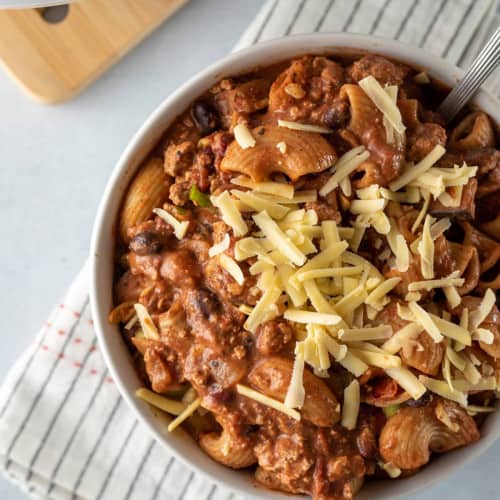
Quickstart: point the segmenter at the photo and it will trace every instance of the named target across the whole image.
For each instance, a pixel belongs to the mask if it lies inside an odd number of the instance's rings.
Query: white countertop
[[[199,70],[229,52],[264,0],[192,0],[189,4],[77,98],[67,103],[52,107],[39,104],[30,99],[0,70],[0,224],[4,229],[0,239],[0,259],[2,263],[0,297],[0,328],[3,344],[0,350],[0,378],[4,376],[16,358],[29,343],[84,261],[88,251],[89,237],[96,208],[107,179],[119,155],[137,128],[166,95]],[[500,458],[500,442],[481,458],[441,484],[412,499],[447,498],[466,500],[473,498],[499,498],[496,464]],[[0,477],[0,499],[25,500],[26,495]]]

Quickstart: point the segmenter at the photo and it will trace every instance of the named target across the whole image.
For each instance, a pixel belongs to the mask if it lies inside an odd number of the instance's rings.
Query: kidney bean
[[[157,234],[151,231],[143,231],[132,238],[130,245],[130,249],[135,253],[142,256],[147,255],[155,254],[161,252],[162,245],[159,239]]]
[[[203,101],[196,101],[193,105],[191,109],[191,115],[200,132],[204,136],[209,134],[218,128],[219,122],[219,118],[215,110],[207,103]]]

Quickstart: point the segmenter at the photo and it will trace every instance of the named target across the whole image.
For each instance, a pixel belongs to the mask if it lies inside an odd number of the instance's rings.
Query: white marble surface
[[[101,192],[118,156],[136,129],[164,97],[186,79],[211,62],[227,53],[235,43],[244,28],[256,13],[263,0],[192,0],[189,4],[87,90],[74,100],[59,106],[49,107],[33,102],[1,71],[0,77],[0,225],[3,229],[0,238],[0,260],[3,264],[0,273],[0,328],[3,344],[0,350],[0,377],[4,376],[8,368],[27,345],[86,257],[92,223]],[[413,499],[448,498],[467,500],[474,498],[499,498],[496,464],[500,458],[500,442],[480,459],[445,481]],[[25,500],[25,495],[0,477],[0,499]]]

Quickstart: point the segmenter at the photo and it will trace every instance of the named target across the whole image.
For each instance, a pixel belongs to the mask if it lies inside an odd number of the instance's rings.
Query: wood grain
[[[57,103],[71,98],[101,74],[184,4],[188,0],[83,0],[79,2],[70,4],[67,17],[59,23],[49,24],[37,9],[10,10],[0,11],[0,59],[7,70],[34,98],[46,103]]]

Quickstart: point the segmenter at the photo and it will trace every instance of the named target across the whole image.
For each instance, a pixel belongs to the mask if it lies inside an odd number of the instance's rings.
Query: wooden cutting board
[[[48,22],[45,18],[47,12],[42,9],[0,10],[0,60],[13,77],[36,99],[46,103],[57,103],[71,98],[101,74],[184,4],[188,0],[83,0],[69,4],[66,17],[58,22]]]

